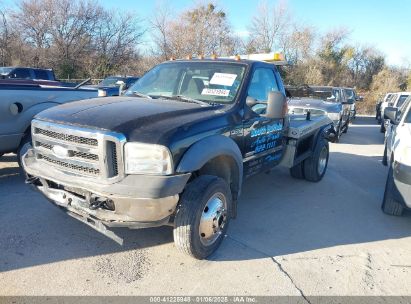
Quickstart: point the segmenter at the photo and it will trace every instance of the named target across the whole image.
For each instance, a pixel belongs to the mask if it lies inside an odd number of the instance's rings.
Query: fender
[[[325,139],[332,142],[334,140],[335,136],[335,132],[332,126],[332,124],[327,124],[329,125],[325,125],[320,128],[319,129],[316,133],[312,144],[312,152],[315,148],[315,146],[318,140],[319,136],[323,136]]]
[[[224,155],[232,157],[237,165],[239,174],[238,178],[239,184],[238,186],[239,190],[238,196],[240,194],[243,175],[243,160],[241,152],[238,146],[231,138],[221,135],[212,135],[201,140],[192,145],[184,154],[176,170],[179,173],[184,173],[196,171],[203,167],[208,161],[216,157]]]

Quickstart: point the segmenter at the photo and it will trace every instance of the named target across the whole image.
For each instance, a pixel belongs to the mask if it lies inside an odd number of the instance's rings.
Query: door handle
[[[14,115],[16,115],[22,112],[23,110],[23,106],[22,104],[17,102],[18,103],[15,103],[11,104],[9,110],[10,108],[10,112]]]

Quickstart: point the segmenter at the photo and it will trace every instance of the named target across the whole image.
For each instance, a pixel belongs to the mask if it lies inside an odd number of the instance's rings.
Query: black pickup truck
[[[38,114],[32,123],[32,146],[23,157],[22,162],[27,174],[27,181],[54,203],[71,215],[120,243],[122,239],[109,228],[116,227],[140,228],[167,225],[173,225],[175,245],[182,251],[198,259],[205,258],[216,250],[225,235],[230,219],[235,217],[244,178],[267,171],[280,164],[289,167],[293,177],[315,182],[320,181],[326,172],[329,154],[328,139],[333,136],[332,122],[325,116],[288,116],[285,90],[276,65],[264,62],[244,60],[216,59],[174,60],[156,66],[141,78],[121,97],[108,97],[75,102],[55,107]]]

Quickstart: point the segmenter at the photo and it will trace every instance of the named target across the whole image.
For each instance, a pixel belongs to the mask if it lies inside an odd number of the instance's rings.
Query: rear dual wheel
[[[324,176],[328,166],[329,152],[329,146],[328,142],[323,137],[319,137],[313,152],[311,156],[302,162],[298,164],[290,169],[290,173],[293,178],[301,179],[305,179],[312,182],[319,182]]]

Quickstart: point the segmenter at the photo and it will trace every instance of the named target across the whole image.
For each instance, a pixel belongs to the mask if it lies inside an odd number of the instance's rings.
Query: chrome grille
[[[77,171],[82,172],[89,174],[97,175],[100,174],[100,170],[98,169],[90,168],[73,164],[71,163],[60,161],[41,154],[38,154],[38,158],[41,159],[42,159],[50,163],[58,165],[58,166],[70,169]]]
[[[95,139],[86,138],[82,137],[59,133],[48,130],[46,130],[39,128],[35,128],[34,133],[43,135],[47,137],[61,140],[69,142],[77,143],[87,145],[93,146],[97,146],[99,142]]]
[[[38,160],[62,171],[81,176],[102,180],[110,180],[121,178],[124,172],[121,166],[122,147],[126,139],[120,134],[79,128],[34,120],[32,123],[32,130],[33,146]]]

